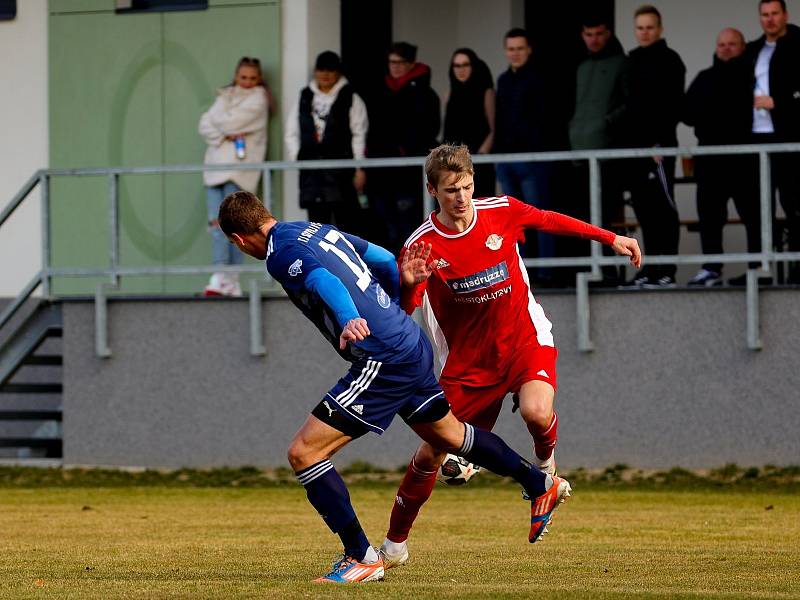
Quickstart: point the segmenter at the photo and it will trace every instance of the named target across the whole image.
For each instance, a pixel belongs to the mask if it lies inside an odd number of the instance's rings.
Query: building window
[[[204,10],[208,8],[208,0],[115,0],[116,12],[120,14],[150,12],[186,11],[191,10]]]
[[[10,20],[14,20],[16,16],[16,0],[0,0],[0,21]]]

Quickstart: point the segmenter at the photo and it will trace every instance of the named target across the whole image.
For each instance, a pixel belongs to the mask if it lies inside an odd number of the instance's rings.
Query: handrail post
[[[590,220],[593,225],[600,226],[602,222],[601,187],[601,177],[598,158],[592,156],[589,160],[590,205]],[[595,259],[602,257],[602,249],[599,243],[592,243],[590,246],[592,260],[591,273],[595,278],[599,278],[601,273],[599,265]]]
[[[424,220],[430,214],[436,209],[433,198],[430,195],[427,190],[427,176],[424,165],[422,168],[422,187],[423,209],[424,214],[420,216],[420,221]]]
[[[41,218],[42,240],[42,272],[41,281],[43,297],[50,299],[50,287],[51,279],[50,275],[51,259],[50,214],[50,182],[49,175],[43,171],[40,176],[39,180],[41,191]]]
[[[118,195],[119,185],[119,175],[113,172],[108,174],[109,225],[110,229],[110,237],[109,241],[110,247],[110,266],[112,273],[110,280],[112,286],[117,286],[119,282],[119,277],[117,273],[117,269],[119,265],[119,209]]]
[[[105,292],[104,283],[100,282],[96,285],[95,300],[95,353],[98,358],[110,358],[112,354],[108,344],[107,298]]]
[[[261,293],[258,280],[254,278],[250,280],[249,298],[250,344],[250,352],[251,356],[266,356],[266,349],[263,340],[263,332],[261,315],[262,305]]]
[[[267,168],[262,171],[263,204],[267,210],[274,214],[272,207],[272,178],[271,169]]]
[[[588,282],[592,278],[592,274],[587,272],[579,272],[576,276],[576,311],[577,339],[578,349],[582,352],[592,352],[595,348],[591,340],[590,331],[590,308]]]
[[[758,283],[759,271],[756,269],[748,269],[746,273],[746,332],[748,349],[753,350],[762,350],[762,343],[760,337],[759,308],[759,294]]]
[[[771,199],[772,195],[771,182],[771,167],[768,153],[763,150],[759,152],[760,195],[761,239],[762,269],[769,273],[769,262],[767,256],[771,253],[773,248],[772,229],[772,204]]]

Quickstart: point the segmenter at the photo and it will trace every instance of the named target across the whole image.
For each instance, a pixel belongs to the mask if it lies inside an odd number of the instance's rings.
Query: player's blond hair
[[[463,175],[474,175],[474,169],[469,150],[466,145],[448,144],[442,144],[431,151],[426,159],[425,168],[427,180],[433,187],[437,186],[442,172],[446,171],[456,173]]]
[[[236,234],[250,234],[258,232],[263,225],[274,218],[255,194],[240,190],[227,195],[220,207],[218,217],[219,226],[226,235]]]

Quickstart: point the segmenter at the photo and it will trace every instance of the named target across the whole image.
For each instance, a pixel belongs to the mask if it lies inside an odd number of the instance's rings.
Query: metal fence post
[[[772,238],[772,205],[771,198],[772,194],[771,183],[771,167],[768,153],[763,150],[759,152],[760,174],[760,203],[761,225],[761,238],[762,270],[769,272],[769,262],[767,258],[767,254],[772,252],[773,247]]]
[[[109,225],[110,229],[110,235],[109,239],[110,249],[110,266],[112,270],[112,274],[110,278],[111,284],[115,287],[119,282],[119,278],[116,272],[118,267],[119,259],[119,222],[118,199],[118,187],[119,175],[116,173],[109,173],[108,178]]]
[[[598,158],[593,157],[589,159],[590,201],[590,218],[593,225],[600,226],[602,222],[601,193],[601,177]],[[602,256],[602,249],[599,243],[590,243],[591,258],[598,258]],[[596,279],[601,277],[600,265],[593,259],[591,269],[591,273]]]
[[[272,181],[271,170],[268,168],[263,170],[262,175],[263,199],[263,203],[266,208],[272,213]]]
[[[423,210],[424,214],[420,216],[420,221],[426,219],[428,215],[436,209],[435,202],[427,190],[427,177],[424,165],[422,168],[422,178]]]
[[[249,293],[250,348],[250,354],[253,356],[266,356],[266,349],[263,340],[263,333],[261,315],[261,291],[259,287],[259,283],[257,279],[251,279]]]
[[[577,338],[578,349],[582,352],[592,352],[595,348],[590,336],[590,308],[588,282],[592,278],[591,273],[585,272],[579,272],[576,276],[576,306]]]
[[[95,295],[95,348],[96,356],[100,358],[111,358],[111,351],[108,345],[107,301],[103,282],[97,284]]]
[[[746,273],[746,300],[747,324],[746,328],[747,342],[748,349],[753,350],[762,350],[762,345],[760,338],[759,307],[759,294],[758,283],[759,271],[756,269],[748,269]]]
[[[41,190],[41,217],[42,239],[42,275],[41,279],[42,293],[45,298],[50,298],[51,277],[50,272],[51,261],[50,210],[50,181],[49,176],[46,172],[42,172],[39,183]]]

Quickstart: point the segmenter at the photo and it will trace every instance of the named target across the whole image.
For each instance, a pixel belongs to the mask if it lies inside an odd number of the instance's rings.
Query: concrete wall
[[[0,22],[0,80],[2,87],[0,94],[0,129],[3,149],[0,161],[0,209],[4,208],[13,196],[36,170],[48,166],[48,121],[47,0],[28,0],[18,3],[16,20]],[[16,295],[32,278],[41,266],[40,197],[37,190],[0,230],[0,296]]]
[[[552,320],[560,354],[557,405],[561,418],[559,461],[565,468],[606,466],[619,462],[640,467],[709,467],[731,462],[747,465],[800,463],[800,383],[796,341],[800,335],[800,290],[779,290],[762,292],[762,352],[745,349],[745,292],[723,290],[710,292],[600,293],[592,296],[592,336],[598,350],[588,355],[576,351],[573,295],[549,294],[539,298]],[[94,357],[93,304],[76,302],[64,305],[64,450],[66,463],[145,466],[284,465],[287,444],[310,410],[347,367],[287,300],[264,300],[262,311],[268,357],[249,356],[247,301],[112,302],[109,306],[109,338],[114,357],[105,360]],[[417,444],[413,435],[398,419],[384,436],[367,435],[340,453],[339,465],[360,459],[384,466],[403,465]],[[522,454],[529,453],[530,439],[521,421],[506,407],[496,429]]]

